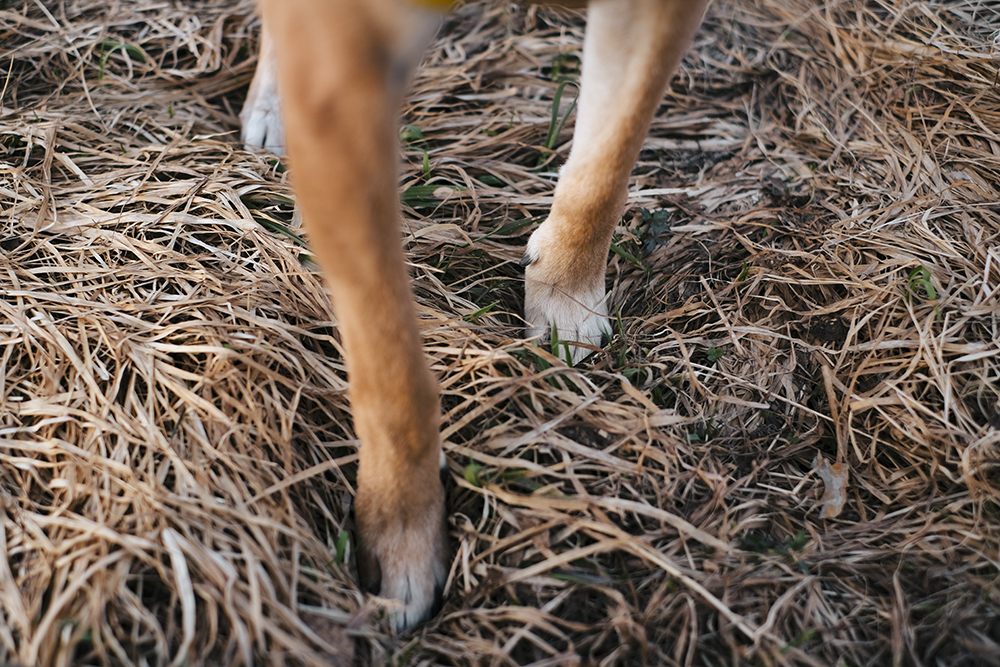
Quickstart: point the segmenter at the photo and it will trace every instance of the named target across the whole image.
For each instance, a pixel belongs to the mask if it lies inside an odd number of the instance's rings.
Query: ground
[[[993,41],[1000,15],[979,2],[761,0],[716,2],[662,104],[635,172],[607,272],[615,334],[603,352],[574,368],[522,339],[520,258],[527,236],[545,215],[559,165],[570,147],[582,19],[575,13],[494,2],[467,5],[450,16],[427,56],[401,120],[403,230],[429,358],[441,382],[453,565],[442,613],[409,636],[392,635],[381,605],[358,590],[352,569],[350,510],[356,448],[335,316],[292,216],[292,193],[284,163],[239,146],[237,114],[254,66],[259,27],[250,2],[65,1],[0,3],[2,89],[0,124],[0,661],[33,665],[328,665],[332,664],[649,665],[975,665],[1000,663],[1000,313],[999,309],[1000,96]],[[834,480],[845,484],[838,514],[828,507]],[[844,472],[823,480],[820,456]]]

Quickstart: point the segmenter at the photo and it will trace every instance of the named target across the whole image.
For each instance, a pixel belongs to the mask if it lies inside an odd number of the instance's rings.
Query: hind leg
[[[248,96],[240,115],[242,125],[241,136],[244,146],[251,149],[262,148],[279,155],[285,154],[285,143],[277,76],[277,66],[274,44],[266,25],[261,34],[260,51],[256,70],[248,92]]]
[[[599,346],[603,335],[609,334],[605,286],[606,262],[613,230],[619,219],[627,196],[627,182],[666,85],[688,47],[708,0],[597,0],[591,3],[583,52],[581,94],[572,151],[562,171],[549,217],[530,237],[525,255],[527,336],[545,335],[555,326],[559,339]],[[571,346],[574,362],[590,354],[586,348]]]

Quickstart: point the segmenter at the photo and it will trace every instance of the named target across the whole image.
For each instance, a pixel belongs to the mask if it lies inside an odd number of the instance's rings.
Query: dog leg
[[[605,292],[606,261],[612,235],[627,197],[627,183],[652,118],[670,78],[687,49],[703,15],[707,0],[596,0],[590,4],[583,54],[581,94],[572,150],[556,187],[553,207],[546,221],[531,235],[523,262],[526,266],[526,316],[528,336],[545,335],[555,326],[560,341],[575,341],[599,347],[603,335],[610,333]],[[571,346],[573,361],[583,359],[591,350]]]
[[[264,17],[276,46],[289,160],[309,239],[328,281],[346,350],[355,428],[362,441],[355,504],[362,583],[381,595],[402,601],[402,609],[393,615],[397,628],[406,629],[431,614],[447,573],[449,560],[444,519],[444,494],[439,475],[440,455],[438,388],[424,358],[401,245],[397,190],[397,119],[399,102],[410,72],[440,20],[439,15],[397,0],[263,0]]]
[[[285,154],[285,143],[278,84],[274,43],[266,26],[262,31],[260,50],[257,67],[249,89],[247,98],[240,115],[242,127],[241,138],[244,144],[249,150],[262,148],[279,155]]]

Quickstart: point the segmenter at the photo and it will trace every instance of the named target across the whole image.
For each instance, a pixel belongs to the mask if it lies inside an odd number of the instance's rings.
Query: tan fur
[[[449,560],[444,520],[444,493],[438,477],[440,449],[437,387],[423,357],[400,241],[396,181],[398,107],[406,79],[434,25],[434,16],[404,0],[262,0],[264,19],[276,49],[287,145],[300,205],[310,241],[328,280],[347,354],[356,429],[362,441],[355,508],[359,532],[359,565],[364,584],[404,603],[395,617],[398,628],[407,628],[429,615],[447,573]],[[585,44],[583,93],[574,148],[559,183],[551,216],[528,241],[526,309],[530,333],[542,333],[555,323],[562,339],[597,345],[605,328],[604,273],[611,235],[625,201],[628,178],[665,85],[687,47],[708,0],[600,0],[591,7],[592,25]],[[258,74],[249,104],[266,105],[273,78],[265,71]],[[586,349],[577,347],[573,356],[584,357]]]

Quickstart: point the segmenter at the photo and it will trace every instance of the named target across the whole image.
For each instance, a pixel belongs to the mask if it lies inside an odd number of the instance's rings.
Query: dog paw
[[[283,155],[285,151],[285,142],[280,107],[280,102],[275,89],[267,93],[260,93],[254,98],[249,97],[240,115],[242,123],[241,139],[246,149],[265,149],[277,155]]]
[[[355,503],[359,530],[359,552],[358,565],[362,585],[372,593],[399,602],[389,606],[392,623],[398,632],[406,631],[435,614],[440,606],[441,596],[450,564],[445,527],[443,493],[440,502],[435,502],[422,514],[414,507],[402,508],[391,517],[386,515],[384,503],[368,512]],[[359,495],[358,503],[364,498]]]
[[[532,279],[530,265],[526,271],[525,301],[526,337],[541,336],[551,344],[557,343],[552,351],[557,356],[565,359],[568,350],[572,363],[577,363],[593,353],[595,348],[600,347],[603,339],[610,336],[610,329],[603,289],[572,293],[544,281]],[[552,341],[552,333],[557,337],[559,341]],[[588,347],[573,344],[582,343]]]
[[[248,93],[247,99],[240,115],[242,125],[241,138],[246,149],[265,149],[278,155],[285,154],[285,141],[277,76],[277,68],[273,55],[273,48],[266,36],[260,60]]]
[[[595,253],[589,251],[584,259],[576,259],[559,244],[551,242],[543,225],[531,237],[522,263],[525,267],[525,313],[527,337],[556,335],[558,339],[552,351],[562,359],[569,354],[572,363],[577,363],[592,353],[610,333],[604,281],[606,252],[595,258]]]

